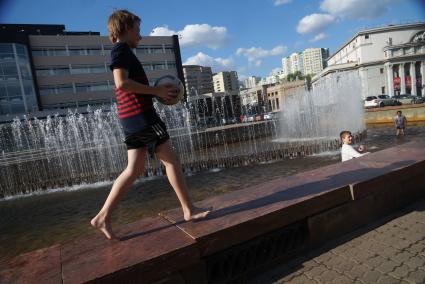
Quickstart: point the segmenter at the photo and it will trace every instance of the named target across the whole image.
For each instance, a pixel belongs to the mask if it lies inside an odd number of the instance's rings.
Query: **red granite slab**
[[[277,179],[264,184],[209,199],[200,203],[199,206],[214,206],[214,210],[209,217],[201,221],[182,223],[182,217],[179,210],[173,210],[162,213],[164,217],[177,224],[177,226],[197,240],[200,247],[202,256],[208,255],[275,229],[279,228],[304,218],[312,214],[351,200],[348,186],[334,187],[332,180],[324,180],[313,175],[307,176],[296,175],[282,179]]]
[[[82,238],[64,245],[61,250],[63,283],[83,283],[89,281],[100,283],[123,283],[127,281],[138,283],[144,283],[156,278],[164,278],[171,275],[181,268],[195,264],[199,261],[199,252],[193,239],[161,217],[157,217],[142,220],[125,226],[117,230],[117,235],[123,236],[122,241],[109,241],[100,234]]]
[[[415,141],[377,152],[372,155],[368,155],[363,157],[356,162],[370,169],[367,174],[364,175],[362,179],[352,182],[350,185],[353,199],[356,200],[363,198],[369,195],[385,193],[390,194],[392,190],[404,191],[412,190],[416,187],[423,187],[425,191],[425,185],[423,181],[420,177],[425,175],[425,142],[418,141]],[[373,168],[378,164],[382,165],[380,169]],[[416,180],[413,184],[409,181]]]
[[[60,251],[59,245],[45,248],[20,255],[6,262],[0,263],[0,283],[10,284],[15,283],[62,283],[61,274]]]
[[[180,210],[171,210],[161,214],[197,240],[200,247],[202,256],[208,255],[246,240],[320,212],[350,201],[349,185],[364,182],[392,172],[396,172],[408,167],[415,167],[421,160],[425,160],[422,153],[416,152],[425,144],[418,142],[411,142],[398,147],[402,149],[393,148],[370,154],[361,158],[324,167],[292,176],[277,179],[263,184],[209,199],[199,203],[198,206],[214,206],[214,211],[203,221],[183,223]]]

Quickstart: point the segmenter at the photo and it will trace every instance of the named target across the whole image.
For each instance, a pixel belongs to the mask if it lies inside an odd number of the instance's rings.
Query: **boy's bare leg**
[[[116,238],[111,227],[110,220],[111,215],[113,211],[118,203],[128,190],[134,182],[140,175],[144,169],[145,164],[146,148],[141,148],[137,149],[128,150],[128,163],[127,167],[120,175],[115,181],[111,190],[102,208],[96,216],[90,222],[92,226],[102,231],[108,239],[114,239]]]
[[[180,161],[178,156],[173,149],[171,145],[169,140],[164,143],[157,146],[156,151],[156,155],[162,162],[165,166],[168,179],[176,194],[181,204],[184,214],[184,218],[186,221],[198,219],[206,217],[208,215],[212,208],[198,208],[193,205],[188,194],[188,189],[185,178],[182,171]]]

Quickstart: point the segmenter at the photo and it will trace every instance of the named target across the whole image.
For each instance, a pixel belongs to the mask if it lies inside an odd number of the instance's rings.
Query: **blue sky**
[[[259,76],[267,76],[274,70],[281,67],[281,58],[295,52],[310,47],[328,47],[332,53],[359,30],[389,24],[425,21],[425,5],[419,0],[235,0],[119,0],[81,0],[65,1],[43,0],[0,0],[0,23],[53,24],[65,24],[67,31],[98,31],[103,35],[107,35],[106,21],[109,15],[114,9],[128,9],[142,18],[142,35],[167,35],[178,32],[181,36],[182,63],[212,66],[214,71],[236,70],[241,78],[252,75]]]

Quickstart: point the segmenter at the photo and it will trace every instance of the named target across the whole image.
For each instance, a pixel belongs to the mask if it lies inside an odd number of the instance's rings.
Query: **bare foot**
[[[184,219],[185,221],[189,221],[196,220],[204,218],[211,212],[212,208],[213,207],[206,208],[202,208],[194,207],[189,211],[184,211]]]
[[[109,221],[105,218],[99,214],[93,218],[90,223],[94,228],[98,229],[102,232],[103,232],[106,237],[106,238],[111,240],[113,239],[117,239],[113,232]]]

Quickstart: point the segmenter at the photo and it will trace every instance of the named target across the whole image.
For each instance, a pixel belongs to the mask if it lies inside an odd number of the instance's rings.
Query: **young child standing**
[[[351,132],[345,130],[340,133],[340,137],[342,141],[341,155],[342,161],[343,162],[351,159],[360,157],[365,155],[369,153],[368,152],[364,153],[361,153],[365,151],[365,147],[362,145],[359,146],[358,151],[355,150],[351,144],[352,144],[352,137],[353,139]]]
[[[405,116],[403,115],[401,111],[397,111],[396,115],[394,118],[395,125],[396,129],[396,135],[397,137],[400,135],[404,136],[404,130],[406,126],[407,122],[407,120]]]
[[[171,87],[151,87],[141,63],[130,49],[136,48],[141,39],[140,32],[140,18],[126,10],[117,10],[109,17],[108,24],[109,36],[114,45],[111,51],[111,61],[110,68],[113,72],[118,110],[119,119],[124,131],[128,157],[128,164],[126,168],[115,181],[109,194],[101,210],[91,221],[91,225],[103,232],[108,239],[116,238],[111,227],[110,219],[113,211],[122,197],[144,170],[147,150],[150,154],[155,154],[165,166],[168,179],[174,190],[182,206],[185,221],[203,218],[210,212],[211,208],[207,209],[195,207],[189,198],[187,186],[183,175],[179,158],[170,143],[166,127],[157,114],[153,105],[153,96],[158,96],[165,100],[171,99],[178,90]]]

